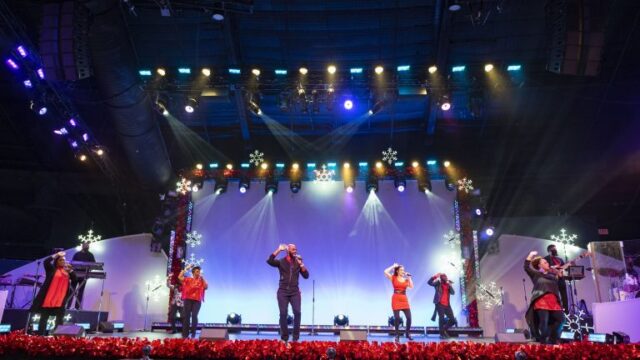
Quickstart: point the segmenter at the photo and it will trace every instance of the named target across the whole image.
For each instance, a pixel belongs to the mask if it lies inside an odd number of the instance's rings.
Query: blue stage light
[[[276,69],[275,71],[275,75],[287,75],[288,71],[283,69]]]
[[[316,163],[307,163],[307,168],[314,168],[316,167]]]
[[[189,68],[179,68],[178,71],[180,74],[189,74],[191,73],[191,69]]]
[[[334,316],[334,325],[337,326],[347,326],[349,325],[349,321],[348,316],[341,314]]]
[[[249,168],[250,166],[250,164],[248,163],[241,163],[241,168]]]
[[[400,72],[405,72],[410,70],[410,65],[401,65],[397,67],[397,71]]]
[[[26,58],[28,54],[24,46],[21,45],[17,47],[17,50],[20,55],[22,58]]]
[[[44,70],[41,68],[37,70],[37,73],[40,79],[44,79],[45,77]]]
[[[353,108],[353,104],[354,105],[352,100],[345,100],[343,105],[345,110],[350,110]]]
[[[209,166],[209,168],[214,169],[214,168],[218,168],[219,166],[219,164],[217,163],[210,163]]]
[[[234,74],[236,75],[241,74],[241,70],[236,68],[229,68],[229,74]]]
[[[31,81],[29,80],[24,80],[23,83],[26,88],[32,88],[32,86],[33,86]]]
[[[461,72],[465,71],[466,67],[467,66],[453,66],[452,68],[452,72]]]
[[[19,67],[15,61],[12,59],[10,58],[5,61],[8,66],[13,70],[18,70],[19,68]]]
[[[361,74],[363,72],[363,68],[351,68],[350,71],[351,74]]]
[[[366,162],[359,162],[359,167],[367,167],[368,165],[368,163]]]
[[[139,70],[139,75],[144,76],[151,76],[152,74],[151,70],[145,69],[143,70]]]
[[[433,166],[437,164],[437,161],[435,160],[428,160],[427,163],[427,165]]]
[[[276,168],[281,169],[285,167],[285,164],[283,163],[277,163],[275,164]]]
[[[508,71],[520,71],[521,69],[521,65],[508,65],[507,70]]]

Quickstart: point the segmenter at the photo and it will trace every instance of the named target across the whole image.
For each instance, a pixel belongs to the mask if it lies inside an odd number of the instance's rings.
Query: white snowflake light
[[[460,247],[461,242],[460,238],[460,234],[452,230],[451,230],[443,235],[444,243],[454,249],[459,249]]]
[[[192,191],[191,181],[186,179],[187,178],[182,178],[181,181],[177,182],[176,185],[176,192],[181,193],[179,194],[185,195],[189,192]]]
[[[315,181],[320,182],[328,182],[333,180],[333,177],[335,173],[333,170],[327,170],[326,165],[322,165],[322,169],[320,170],[314,170],[315,176],[316,176]]]
[[[197,259],[194,253],[191,253],[189,257],[190,258],[184,259],[182,261],[185,266],[185,267],[191,265],[192,267],[195,266],[200,266],[204,261],[204,259],[203,258]]]
[[[63,317],[65,318],[63,318],[65,322],[70,322],[71,318],[72,320],[72,315],[69,313],[68,313]]]
[[[570,235],[567,234],[565,229],[561,229],[559,235],[551,235],[551,239],[556,242],[563,245],[574,245],[575,241],[578,237],[575,233]]]
[[[263,162],[264,162],[264,153],[261,152],[257,150],[254,151],[254,152],[249,155],[250,158],[249,162],[252,164],[257,167],[258,166]]]
[[[585,312],[580,309],[578,313],[568,314],[564,313],[565,320],[564,330],[568,332],[573,332],[574,336],[579,333],[579,335],[593,333],[594,329],[593,327],[589,325],[585,318]]]
[[[381,159],[384,161],[388,163],[388,164],[392,164],[393,162],[397,160],[397,151],[393,150],[390,146],[387,150],[382,151],[383,158]]]
[[[192,249],[196,246],[201,245],[202,235],[196,231],[193,231],[186,234],[186,239],[185,243],[191,247]]]
[[[465,191],[465,193],[468,193],[474,190],[474,188],[472,184],[472,180],[465,177],[466,178],[461,179],[457,181],[459,191]]]
[[[145,286],[146,288],[145,293],[145,297],[147,297],[155,302],[159,301],[162,296],[166,291],[164,285],[165,283],[158,274],[153,279],[145,282]]]
[[[491,281],[486,283],[477,283],[476,296],[477,300],[482,304],[484,308],[488,310],[500,305],[501,303],[501,289],[497,286],[495,282]]]
[[[79,235],[78,237],[78,241],[79,239],[80,243],[86,243],[84,242],[91,244],[97,242],[101,240],[101,235],[94,235],[93,231],[91,228],[87,233],[86,235]]]

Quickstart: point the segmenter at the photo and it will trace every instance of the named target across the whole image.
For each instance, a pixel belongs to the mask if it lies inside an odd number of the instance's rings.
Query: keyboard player
[[[72,262],[89,262],[93,263],[96,262],[94,255],[89,251],[90,246],[88,242],[83,242],[81,250],[75,253],[72,258]],[[73,286],[76,290],[75,302],[74,307],[76,310],[80,310],[81,308],[83,296],[86,284],[85,280],[79,276],[77,280]],[[71,306],[71,301],[68,305]],[[82,275],[79,272],[78,275]]]

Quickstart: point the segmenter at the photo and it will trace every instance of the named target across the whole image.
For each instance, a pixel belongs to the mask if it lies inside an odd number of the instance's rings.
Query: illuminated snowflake
[[[459,191],[465,191],[465,193],[468,193],[474,190],[474,188],[472,184],[472,180],[465,177],[466,178],[461,179],[457,181]]]
[[[586,313],[582,309],[578,313],[568,314],[564,313],[565,320],[564,330],[568,332],[573,332],[574,338],[577,333],[581,336],[585,334],[593,333],[594,329],[593,327],[589,325],[585,318]]]
[[[450,246],[451,248],[455,249],[459,249],[460,247],[461,242],[460,238],[460,234],[451,230],[449,232],[443,235],[444,241],[444,243]]]
[[[145,297],[149,298],[155,302],[159,301],[161,297],[166,296],[166,289],[164,285],[165,283],[158,274],[153,279],[145,282],[146,289],[145,293]]]
[[[201,244],[202,236],[201,234],[196,231],[193,231],[186,234],[186,239],[185,243],[191,247],[192,248]]]
[[[575,234],[568,235],[565,229],[561,229],[559,235],[551,235],[551,239],[562,245],[574,245],[575,240],[579,237]]]
[[[200,266],[204,261],[204,259],[203,258],[197,259],[194,253],[191,253],[189,257],[190,258],[184,259],[182,261],[185,266],[185,267],[191,265],[192,267],[195,266]]]
[[[176,185],[176,192],[181,193],[179,194],[185,195],[192,190],[191,181],[186,179],[187,178],[182,178],[181,181],[177,182]]]
[[[484,308],[488,310],[500,305],[501,303],[501,289],[497,286],[495,282],[491,281],[492,282],[482,283],[481,282],[477,284],[476,295],[477,300],[482,304]]]
[[[390,146],[387,150],[382,151],[383,156],[382,160],[385,161],[390,164],[397,160],[397,151],[393,150]]]
[[[69,313],[68,313],[63,317],[65,318],[63,318],[65,322],[70,322],[72,318],[72,315]]]
[[[97,242],[101,240],[101,235],[94,235],[93,231],[91,228],[87,233],[86,235],[79,235],[78,237],[78,241],[79,239],[80,243],[86,243],[84,242],[91,244]]]
[[[314,170],[315,176],[316,176],[315,181],[322,182],[328,182],[333,180],[333,177],[335,173],[333,170],[327,170],[326,165],[322,165],[322,169],[320,170]]]
[[[254,152],[249,155],[250,159],[249,162],[255,166],[259,166],[263,161],[264,163],[264,153],[261,152],[257,150],[254,151]]]

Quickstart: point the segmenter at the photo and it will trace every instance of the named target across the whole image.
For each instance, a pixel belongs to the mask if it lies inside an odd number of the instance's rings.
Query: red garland
[[[100,338],[42,337],[27,335],[21,332],[14,332],[8,335],[0,336],[0,358],[76,358],[107,359],[142,358],[142,349],[146,344],[152,347],[151,357],[155,359],[265,359],[328,359],[327,349],[335,348],[336,359],[473,359],[513,359],[516,352],[524,352],[529,359],[569,360],[588,359],[616,359],[620,360],[640,358],[640,344],[610,345],[590,343],[573,343],[555,346],[543,345],[527,345],[503,343],[487,344],[468,342],[446,342],[414,343],[397,345],[391,342],[336,342],[319,341],[292,343],[289,348],[282,342],[274,340],[212,341],[202,341],[187,339],[168,339],[151,341],[139,338]]]

